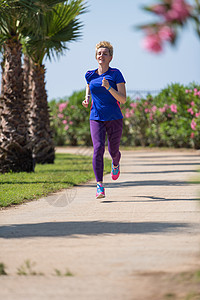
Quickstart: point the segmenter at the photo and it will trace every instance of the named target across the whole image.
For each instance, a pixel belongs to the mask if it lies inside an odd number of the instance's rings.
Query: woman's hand
[[[108,89],[110,85],[108,80],[105,79],[105,77],[103,77],[102,84],[102,86],[106,88],[107,89]]]
[[[109,89],[110,94],[119,102],[124,104],[126,101],[126,94],[125,83],[118,83],[117,86],[117,90],[116,90],[110,86],[109,81],[104,78],[106,77],[103,77],[102,84],[102,86],[106,88],[107,90]]]
[[[83,102],[82,100],[82,105],[86,108],[87,108],[89,103],[87,99],[86,98]]]
[[[89,102],[91,95],[90,96],[90,91],[89,84],[87,84],[86,89],[85,99],[86,100],[82,101],[82,105],[86,108],[88,107]]]

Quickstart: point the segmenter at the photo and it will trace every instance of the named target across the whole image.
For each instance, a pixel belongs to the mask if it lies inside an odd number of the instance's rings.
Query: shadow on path
[[[197,173],[197,171],[195,170],[167,170],[165,171],[149,171],[143,172],[145,171],[141,172],[133,172],[135,171],[131,172],[123,171],[123,174],[162,174],[177,173]]]
[[[117,181],[117,183],[115,182],[104,183],[104,186],[107,188],[119,188],[126,187],[151,186],[186,186],[191,185],[191,183],[184,181],[180,181],[162,180],[148,180],[144,181],[127,181],[121,182]],[[82,185],[82,187],[94,187],[95,185],[96,184],[92,184],[88,183],[89,184]]]
[[[165,159],[170,158],[171,161],[173,157],[174,159],[174,161],[180,160],[187,158],[191,160],[193,158],[199,160],[200,158],[200,156],[198,155],[193,154],[183,155],[180,154],[174,155],[145,155],[144,156],[138,155],[137,156],[132,154],[133,153],[126,153],[126,156],[132,156],[133,158],[146,159]],[[122,153],[123,155],[123,151],[122,149]]]
[[[159,202],[168,201],[166,202],[175,201],[199,201],[200,204],[200,198],[184,199],[180,198],[182,199],[173,198],[175,199],[170,198],[166,198],[151,196],[129,196],[132,198],[136,198],[136,200],[121,200],[123,201],[115,200],[116,201],[108,200],[104,200],[100,202],[103,203],[127,203],[131,202],[136,203],[140,203],[145,202],[143,203],[155,202]],[[138,198],[144,198],[149,200],[138,200]]]
[[[0,227],[0,237],[9,239],[14,238],[47,237],[66,237],[76,235],[91,235],[114,234],[156,234],[161,233],[180,232],[184,233],[188,230],[190,232],[194,230],[194,226],[188,223],[164,222],[122,222],[94,221],[90,221],[80,222],[71,221],[69,222],[50,222],[31,224],[16,224],[8,225]],[[200,224],[199,226],[199,232],[200,230]]]
[[[145,163],[141,163],[138,161],[134,162],[136,163],[124,163],[123,166],[187,166],[185,165],[189,166],[189,165],[198,167],[200,164],[200,163],[194,162],[193,164],[192,162],[188,163],[184,162],[180,163],[167,163],[169,162],[163,163],[151,163],[153,162]]]

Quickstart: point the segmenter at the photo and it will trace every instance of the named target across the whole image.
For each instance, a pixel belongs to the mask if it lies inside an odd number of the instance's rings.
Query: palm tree
[[[21,171],[30,172],[34,170],[34,165],[32,153],[32,144],[29,137],[27,116],[25,111],[26,103],[23,91],[23,76],[21,62],[22,47],[20,42],[22,35],[22,31],[26,30],[27,35],[29,32],[29,28],[33,28],[32,24],[38,25],[31,31],[37,33],[40,22],[40,16],[42,11],[50,10],[52,5],[54,5],[64,1],[54,0],[44,0],[40,1],[36,0],[0,0],[0,47],[3,52],[2,71],[2,81],[1,86],[2,88],[0,100],[0,172],[6,172],[10,171],[17,172]]]
[[[55,154],[53,141],[52,138],[52,132],[50,128],[49,110],[48,106],[46,89],[45,88],[45,74],[46,70],[43,62],[45,57],[51,59],[53,57],[64,54],[64,51],[68,49],[66,45],[67,42],[75,41],[80,35],[80,30],[83,26],[77,18],[81,13],[85,12],[85,7],[82,0],[73,0],[75,1],[61,3],[54,6],[53,9],[46,12],[40,16],[41,24],[38,34],[33,33],[24,38],[24,42],[23,44],[26,54],[30,57],[30,61],[26,57],[24,61],[25,65],[24,68],[27,69],[30,62],[30,73],[28,79],[31,87],[27,93],[30,98],[29,119],[31,136],[34,142],[33,151],[36,163],[53,163]]]
[[[0,41],[1,49],[3,49],[2,76],[2,94],[0,100],[0,168],[0,172],[5,172],[12,171],[16,172],[23,171],[30,172],[34,170],[33,158],[32,157],[32,146],[30,142],[28,131],[28,121],[24,109],[23,84],[23,74],[21,64],[21,51],[22,47],[19,38],[24,22],[30,22],[29,14],[36,6],[30,6],[30,1],[25,0],[13,1],[9,0],[7,1],[0,1]]]

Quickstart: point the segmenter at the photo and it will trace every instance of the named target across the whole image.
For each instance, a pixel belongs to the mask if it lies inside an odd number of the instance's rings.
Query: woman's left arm
[[[123,104],[126,102],[126,92],[125,83],[118,83],[117,86],[117,90],[116,90],[110,86],[108,80],[107,81],[104,77],[102,81],[102,86],[104,86],[111,94],[116,100]]]

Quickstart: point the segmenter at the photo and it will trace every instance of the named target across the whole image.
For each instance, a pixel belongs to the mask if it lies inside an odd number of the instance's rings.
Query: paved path
[[[47,300],[51,299],[56,300],[86,300],[148,300],[154,291],[146,288],[141,274],[153,272],[173,272],[194,269],[200,258],[200,186],[187,183],[190,179],[196,177],[196,171],[200,166],[199,151],[160,151],[122,151],[121,175],[118,181],[114,182],[110,179],[110,175],[105,175],[106,199],[95,200],[95,181],[76,188],[16,207],[0,211],[0,262],[5,263],[9,276],[0,276],[0,299],[8,300]],[[20,276],[16,274],[19,267],[24,264],[26,259],[37,264],[32,268],[37,272],[43,272],[44,276]],[[63,273],[68,269],[74,276],[55,276],[55,268]],[[77,149],[72,148],[67,150],[78,153]],[[82,150],[82,153],[90,154],[90,150]],[[152,295],[154,300],[159,299]]]

